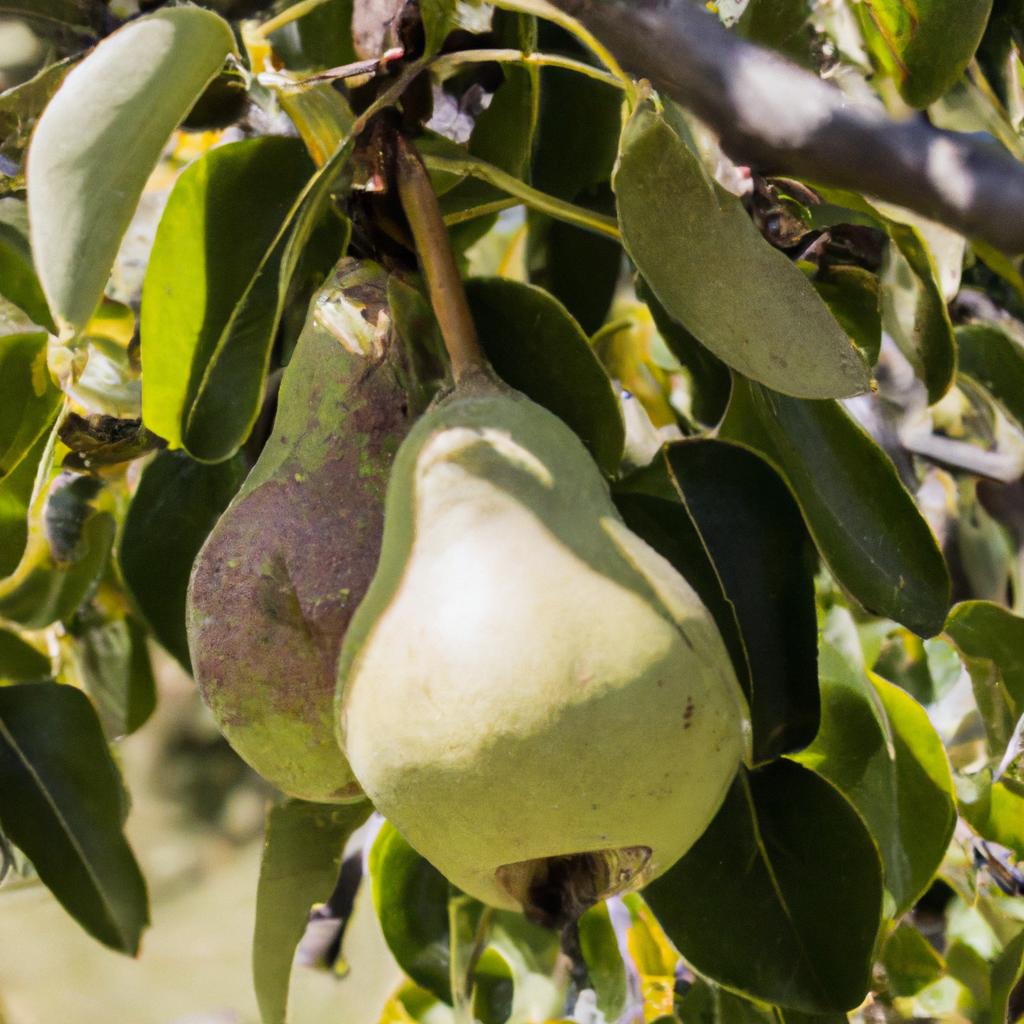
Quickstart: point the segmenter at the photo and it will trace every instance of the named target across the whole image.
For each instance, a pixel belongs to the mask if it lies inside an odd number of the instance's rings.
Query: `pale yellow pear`
[[[366,793],[415,848],[460,888],[487,903],[561,922],[600,896],[638,886],[669,868],[705,830],[721,803],[745,752],[748,710],[713,618],[693,590],[669,563],[626,527],[612,503],[606,483],[576,435],[555,415],[485,376],[464,383],[417,424],[399,451],[389,485],[381,563],[347,634],[339,663],[339,733],[351,767]]]

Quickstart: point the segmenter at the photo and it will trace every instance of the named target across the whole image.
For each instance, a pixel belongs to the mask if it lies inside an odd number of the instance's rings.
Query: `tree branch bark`
[[[735,160],[768,172],[798,176],[823,185],[853,189],[905,207],[1009,253],[1024,253],[1024,166],[995,146],[979,143],[967,135],[937,130],[920,117],[898,123],[876,109],[855,105],[835,87],[772,52],[742,40],[692,0],[548,0],[554,6],[580,20],[630,72],[646,77],[658,90],[694,113],[719,134],[724,150]]]

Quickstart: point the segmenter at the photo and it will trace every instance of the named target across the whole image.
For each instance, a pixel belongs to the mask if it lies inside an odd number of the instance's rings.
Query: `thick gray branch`
[[[550,0],[555,6],[579,19],[611,51],[625,68],[648,79],[657,89],[697,115],[719,134],[724,149],[736,160],[775,173],[802,177],[820,184],[853,189],[895,203],[1011,253],[1024,252],[1024,164],[968,136],[934,129],[922,117],[899,123],[872,109],[856,106],[836,88],[781,57],[738,38],[692,0]]]

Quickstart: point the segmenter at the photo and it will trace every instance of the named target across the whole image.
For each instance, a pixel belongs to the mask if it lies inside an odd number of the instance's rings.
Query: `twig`
[[[1024,252],[1024,166],[994,147],[986,146],[963,134],[936,130],[922,116],[902,123],[891,119],[878,109],[856,105],[835,87],[772,52],[749,43],[725,29],[715,17],[690,0],[548,0],[562,12],[579,20],[627,69],[648,79],[657,89],[693,112],[717,132],[726,151],[735,159],[773,172],[807,178],[814,182],[861,191],[903,206],[1011,253]]]

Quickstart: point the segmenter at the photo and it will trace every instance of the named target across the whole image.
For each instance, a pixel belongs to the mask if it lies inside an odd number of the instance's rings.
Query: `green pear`
[[[640,886],[668,869],[702,834],[722,802],[746,751],[749,712],[713,618],[691,587],[667,561],[627,528],[612,503],[605,480],[577,437],[560,419],[483,371],[464,373],[455,391],[422,417],[400,448],[390,480],[379,569],[347,633],[339,662],[339,736],[357,780],[377,807],[416,849],[462,890],[494,907],[523,910],[540,920],[565,923],[601,897]]]
[[[311,305],[310,314],[283,377],[272,434],[242,488],[210,534],[194,565],[188,596],[188,633],[192,664],[202,695],[231,745],[258,772],[288,795],[330,803],[362,796],[336,741],[333,707],[337,658],[344,633],[374,574],[380,548],[386,483],[395,454],[413,419],[404,351],[390,321],[386,299],[388,275],[375,264],[344,259]]]

